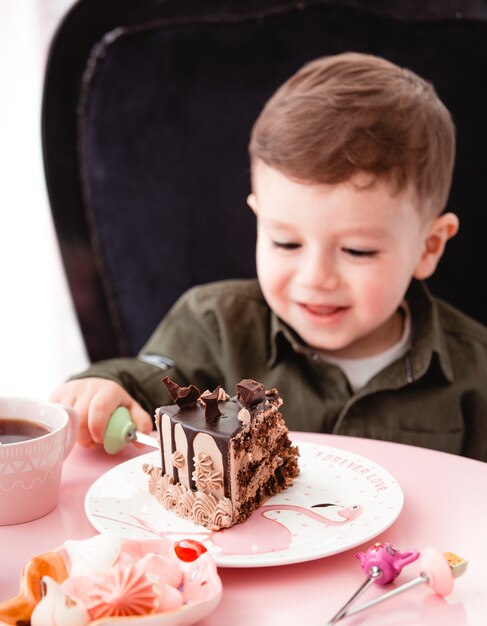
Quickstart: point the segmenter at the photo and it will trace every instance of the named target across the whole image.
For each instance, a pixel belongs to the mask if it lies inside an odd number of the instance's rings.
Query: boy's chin
[[[326,357],[350,359],[365,358],[374,354],[374,347],[360,341],[338,341],[336,337],[332,340],[327,341],[322,339],[320,340],[315,337],[309,336],[307,341],[306,337],[301,336],[304,342],[313,350]]]
[[[327,354],[332,357],[334,356],[339,358],[343,355],[346,355],[350,350],[353,351],[353,346],[348,343],[335,341],[329,341],[317,340],[316,337],[311,336],[305,337],[307,336],[300,335],[304,343],[312,350],[325,355]]]

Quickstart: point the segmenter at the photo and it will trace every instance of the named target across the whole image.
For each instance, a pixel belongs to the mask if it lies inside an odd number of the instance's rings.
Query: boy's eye
[[[343,248],[343,251],[351,256],[356,257],[372,257],[377,255],[377,251],[373,250],[364,250],[348,248]]]
[[[283,242],[273,241],[273,246],[281,249],[288,250],[294,250],[299,248],[300,244],[292,242]]]

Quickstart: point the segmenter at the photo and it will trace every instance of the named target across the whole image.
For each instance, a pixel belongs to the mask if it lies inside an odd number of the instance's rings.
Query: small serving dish
[[[0,626],[30,626],[32,612],[43,613],[48,626],[70,626],[67,610],[74,605],[70,600],[61,603],[61,613],[51,613],[51,607],[40,612],[40,602],[46,604],[50,589],[60,589],[70,582],[88,580],[87,576],[95,576],[94,580],[99,580],[102,571],[109,572],[123,564],[144,569],[144,563],[150,563],[153,555],[168,557],[182,578],[178,587],[183,599],[182,605],[171,610],[140,615],[123,615],[103,616],[84,623],[88,626],[113,626],[118,624],[128,626],[188,626],[208,616],[216,607],[221,598],[222,588],[215,564],[208,552],[201,545],[202,551],[192,549],[197,542],[189,541],[189,545],[183,541],[175,543],[164,539],[156,540],[125,540],[106,535],[97,535],[89,539],[68,541],[54,550],[35,556],[26,563],[21,573],[19,595],[0,604]],[[79,624],[78,620],[73,617],[73,623]]]

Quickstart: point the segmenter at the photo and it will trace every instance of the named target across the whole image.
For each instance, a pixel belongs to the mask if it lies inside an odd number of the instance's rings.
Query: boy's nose
[[[340,282],[338,273],[332,263],[320,257],[316,259],[311,259],[305,263],[301,269],[301,281],[303,285],[309,288],[325,290],[332,290],[337,288]]]

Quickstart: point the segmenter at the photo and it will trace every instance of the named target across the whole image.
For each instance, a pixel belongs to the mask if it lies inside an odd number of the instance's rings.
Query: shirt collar
[[[413,321],[413,344],[411,358],[414,378],[418,379],[426,372],[430,365],[434,354],[436,353],[441,370],[448,381],[452,382],[454,377],[452,364],[440,318],[438,307],[431,295],[425,283],[413,280],[408,290],[406,297],[410,307]]]
[[[308,354],[310,349],[309,347],[305,345],[296,333],[286,324],[271,310],[271,340],[269,357],[268,362],[268,367],[273,367],[279,360],[282,355],[282,350],[285,344],[290,344],[292,348],[295,352]]]
[[[429,368],[435,353],[442,372],[449,382],[453,382],[453,369],[444,334],[439,317],[438,308],[427,287],[423,282],[413,280],[406,294],[406,299],[411,310],[413,338],[412,342],[411,359],[414,379],[419,379]],[[311,354],[312,350],[304,344],[296,333],[271,311],[271,340],[268,367],[274,366],[282,355],[283,344],[288,343],[296,353]]]

